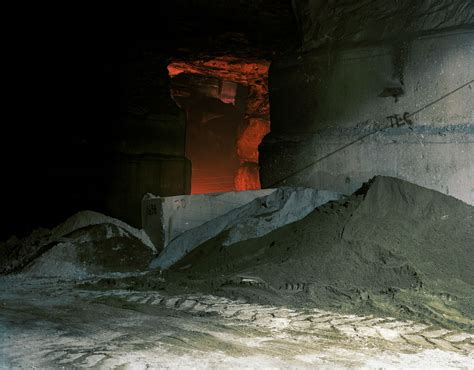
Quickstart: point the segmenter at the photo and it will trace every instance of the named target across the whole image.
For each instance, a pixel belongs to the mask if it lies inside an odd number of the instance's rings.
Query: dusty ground
[[[215,296],[191,295],[170,296],[158,291],[104,290],[89,290],[75,287],[74,283],[52,279],[32,279],[19,276],[0,277],[0,368],[70,368],[81,367],[104,368],[276,368],[329,368],[340,367],[399,368],[416,367],[445,368],[474,368],[474,335],[420,324],[370,316],[344,315],[315,309],[302,311],[280,307],[257,305]]]

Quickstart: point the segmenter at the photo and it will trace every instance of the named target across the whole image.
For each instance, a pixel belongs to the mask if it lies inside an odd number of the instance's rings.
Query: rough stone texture
[[[198,194],[235,191],[234,179],[240,165],[236,144],[238,137],[238,128],[243,124],[249,93],[249,87],[216,77],[192,73],[180,73],[171,80],[171,95],[180,108],[186,111],[187,118],[186,133],[186,156],[192,162],[191,194]],[[256,152],[261,139],[252,149]],[[240,190],[251,190],[245,188]]]
[[[184,157],[166,156],[158,154],[132,155],[118,155],[116,159],[110,166],[111,179],[108,189],[107,208],[111,214],[115,217],[123,220],[135,227],[140,227],[141,223],[141,217],[140,206],[142,197],[147,193],[154,192],[163,196],[169,196],[179,194],[190,194],[191,165],[189,160]]]
[[[106,167],[107,171],[106,194],[105,204],[107,213],[119,218],[136,227],[140,227],[140,202],[144,194],[150,192],[164,196],[190,193],[191,164],[185,157],[186,118],[184,113],[170,97],[170,80],[166,67],[168,58],[160,54],[142,51],[130,57],[121,69],[121,114],[119,123],[110,134],[108,149],[111,154]]]
[[[224,80],[246,85],[251,89],[249,103],[247,113],[257,116],[264,117],[268,115],[267,76],[270,63],[268,60],[247,58],[243,59],[230,56],[221,57],[192,60],[174,60],[168,66],[169,75],[172,79],[182,73],[188,73],[211,77],[216,77]]]
[[[0,274],[7,274],[22,270],[38,276],[58,276],[74,278],[86,277],[91,273],[96,273],[108,271],[132,271],[141,266],[147,266],[152,255],[156,251],[151,240],[143,230],[138,230],[119,220],[93,211],[82,211],[70,217],[65,221],[51,230],[45,229],[39,229],[27,236],[20,239],[12,237],[4,243],[0,243]],[[105,270],[100,267],[103,262]]]
[[[260,189],[261,187],[260,180],[259,167],[257,163],[253,162],[244,162],[239,168],[236,175],[234,179],[235,189],[238,191],[249,189]]]
[[[399,39],[414,33],[427,32],[460,26],[474,25],[474,5],[473,1],[457,0],[403,0],[387,2],[386,0],[352,0],[344,1],[322,0],[293,0],[293,6],[300,28],[300,34],[302,38],[303,48],[307,50],[327,44],[341,44],[377,41],[392,39]]]
[[[163,249],[174,239],[186,231],[199,226],[215,218],[223,215],[232,210],[248,203],[259,197],[269,195],[277,189],[268,189],[264,190],[220,193],[212,194],[204,194],[186,195],[166,197],[157,197],[151,194],[146,194],[141,203],[142,226],[156,247],[159,252]]]
[[[140,54],[132,57],[121,67],[121,120],[113,135],[114,140],[112,149],[129,154],[157,153],[170,156],[184,156],[185,134],[186,119],[184,113],[170,97],[170,80],[166,68],[168,57],[157,53],[148,55],[144,49]]]
[[[270,130],[268,91],[268,71],[270,63],[267,59],[243,58],[238,58],[234,56],[212,58],[208,57],[194,60],[174,60],[168,67],[170,75],[174,80],[179,76],[185,73],[195,76],[203,76],[210,80],[216,78],[240,84],[248,88],[247,99],[245,109],[245,117],[239,125],[237,131],[237,154],[240,166],[235,173],[234,190],[253,190],[261,188],[258,173],[258,161],[259,155],[258,146],[264,137]],[[179,98],[182,88],[178,83],[175,90],[173,85],[173,96]],[[214,89],[207,92],[208,96],[217,95]]]
[[[148,33],[142,32],[150,38],[161,38],[163,43],[180,56],[185,56],[191,60],[200,57],[231,55],[246,58],[267,58],[294,45],[297,40],[297,28],[292,7],[291,0],[238,0],[234,1],[222,0],[176,0],[165,2],[161,2],[159,11],[146,15],[146,19],[140,23],[139,27],[145,29]]]
[[[270,70],[270,93],[272,132],[265,138],[260,148],[261,179],[263,187],[287,186],[305,186],[330,189],[350,194],[372,176],[380,174],[397,177],[456,197],[474,205],[474,125],[474,83],[411,117],[413,125],[387,129],[358,141],[358,139],[390,123],[386,116],[416,111],[460,86],[474,79],[474,32],[462,30],[415,38],[396,45],[390,43],[354,48],[341,48],[330,53],[321,52],[295,56],[274,62]]]
[[[224,232],[226,236],[223,245],[231,245],[238,242],[263,236],[280,227],[302,219],[317,207],[330,201],[342,199],[342,195],[336,192],[303,188],[287,188],[278,189],[265,196],[256,199],[238,208],[232,210],[184,233],[172,240],[158,257],[151,263],[150,268],[167,269],[189,253],[198,246]]]
[[[242,161],[254,163],[258,163],[259,156],[258,147],[261,142],[266,135],[270,132],[270,124],[269,120],[260,119],[256,118],[253,118],[248,120],[248,126],[243,127],[242,131],[239,135],[237,142],[237,152],[239,157]]]

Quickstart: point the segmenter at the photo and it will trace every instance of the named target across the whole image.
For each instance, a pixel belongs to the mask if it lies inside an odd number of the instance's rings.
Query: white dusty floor
[[[474,336],[394,319],[343,315],[317,310],[300,312],[284,308],[254,305],[211,296],[167,296],[157,292],[122,291],[114,290],[98,292],[73,288],[73,283],[51,279],[36,279],[15,276],[0,278],[0,368],[74,368],[78,367],[135,369],[148,368],[259,368],[332,368],[336,367],[391,368],[474,368]]]

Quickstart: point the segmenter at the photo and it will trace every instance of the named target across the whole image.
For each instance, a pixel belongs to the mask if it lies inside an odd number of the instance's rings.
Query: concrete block
[[[207,194],[185,195],[165,197],[159,197],[151,194],[147,194],[143,197],[141,210],[142,214],[142,225],[159,252],[164,248],[174,239],[186,231],[197,227],[215,218],[225,214],[232,210],[248,203],[259,197],[265,196],[273,193],[276,189],[261,190],[237,192],[231,192]]]

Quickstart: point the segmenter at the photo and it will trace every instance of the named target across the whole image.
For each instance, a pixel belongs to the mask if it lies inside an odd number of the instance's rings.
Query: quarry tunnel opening
[[[227,57],[210,60],[174,61],[168,65],[168,71],[171,78],[171,96],[178,106],[187,113],[185,155],[191,162],[191,194],[199,194],[234,191],[257,190],[261,188],[259,169],[259,144],[270,131],[268,88],[268,73],[269,61],[250,61]]]

